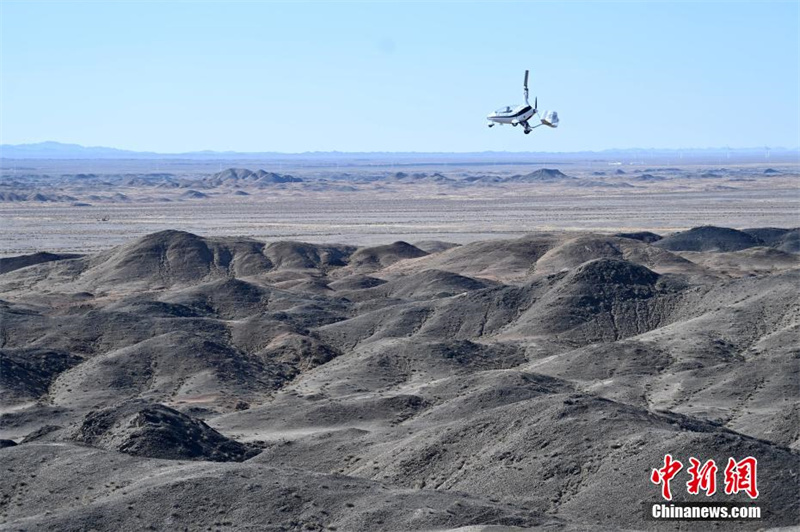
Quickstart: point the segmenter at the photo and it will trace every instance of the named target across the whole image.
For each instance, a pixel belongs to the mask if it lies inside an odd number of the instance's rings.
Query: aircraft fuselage
[[[513,108],[509,107],[495,111],[487,116],[488,120],[498,123],[507,124],[514,124],[514,125],[525,122],[531,118],[535,113],[536,110],[529,105],[520,105]]]

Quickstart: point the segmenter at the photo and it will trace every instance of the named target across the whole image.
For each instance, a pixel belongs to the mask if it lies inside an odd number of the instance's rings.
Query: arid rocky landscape
[[[800,1],[440,1],[0,0],[0,532],[800,532]]]
[[[0,532],[800,532],[800,1],[416,1],[0,0]]]
[[[74,202],[102,205],[111,218],[85,229],[76,217],[73,234],[89,236],[86,249],[56,233],[53,246],[2,237],[6,258],[0,258],[1,393],[0,528],[11,530],[485,530],[755,529],[800,526],[800,424],[798,420],[800,296],[800,229],[790,223],[797,198],[786,170],[749,169],[723,177],[673,178],[666,172],[594,176],[602,183],[669,183],[689,189],[658,192],[674,203],[653,203],[654,189],[630,192],[614,206],[607,186],[567,184],[569,172],[529,172],[516,181],[540,182],[541,202],[570,190],[588,190],[584,204],[603,203],[634,216],[638,199],[653,205],[653,224],[618,221],[612,211],[598,225],[619,230],[553,228],[529,230],[525,217],[514,227],[514,208],[505,209],[499,234],[485,236],[496,220],[477,220],[454,208],[449,224],[434,231],[439,210],[402,210],[428,226],[408,228],[408,238],[380,239],[380,231],[366,232],[370,244],[328,235],[319,240],[231,236],[223,221],[197,215],[191,224],[208,224],[202,235],[171,229],[143,234],[121,198],[105,197],[102,186],[50,190],[52,221],[37,212],[44,228],[69,227],[62,212],[97,212]],[[649,476],[668,452],[681,460],[757,456],[762,519],[755,522],[646,522],[644,505],[661,497]],[[307,181],[278,183],[275,175],[231,171],[184,186],[179,178],[153,177],[157,185],[130,184],[150,201],[200,210],[212,195],[247,199],[263,188],[285,200]],[[726,194],[728,222],[689,228],[679,217],[725,216],[719,202],[700,210],[680,205],[683,200],[702,204],[703,194]],[[464,186],[465,193],[516,201],[513,176],[496,183]],[[20,228],[32,197],[17,201],[6,193],[3,211]],[[339,187],[410,190],[399,175],[391,183],[360,181]],[[718,493],[707,500],[749,503],[747,495]],[[692,500],[678,478],[672,482],[676,500]],[[710,189],[739,178],[742,191]],[[582,220],[551,207],[572,228]],[[437,232],[451,235],[463,224],[462,238],[430,238]],[[101,239],[102,228],[125,219]],[[652,230],[673,224],[683,230]]]

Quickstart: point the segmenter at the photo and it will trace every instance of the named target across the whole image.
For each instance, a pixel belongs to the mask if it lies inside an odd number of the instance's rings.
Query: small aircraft
[[[545,125],[555,129],[558,125],[559,121],[557,112],[553,111],[546,112],[538,117],[541,123],[531,126],[529,120],[538,114],[538,98],[535,98],[535,102],[533,107],[530,106],[528,100],[528,83],[529,71],[526,69],[524,80],[524,97],[525,103],[517,106],[505,106],[488,115],[487,118],[490,122],[487,126],[491,128],[497,124],[510,124],[513,126],[522,125],[524,129],[524,133],[529,134],[533,128]]]

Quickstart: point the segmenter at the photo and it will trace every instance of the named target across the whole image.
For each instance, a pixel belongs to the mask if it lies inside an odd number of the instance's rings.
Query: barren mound
[[[282,241],[269,244],[266,249],[265,253],[276,267],[280,269],[315,269],[335,267],[340,267],[345,265],[356,248],[349,246],[333,246],[319,245],[297,242]]]
[[[795,229],[786,234],[782,239],[780,244],[776,248],[780,250],[792,253],[800,253],[800,229]]]
[[[754,228],[752,229],[743,229],[744,232],[762,241],[766,244],[779,250],[791,253],[796,253],[800,252],[800,229],[764,228]]]
[[[43,252],[33,254],[4,258],[0,258],[0,274],[2,274],[19,269],[34,265],[54,261],[78,258],[82,255],[74,254],[58,254]]]
[[[743,229],[742,232],[746,233],[760,240],[765,244],[770,246],[774,246],[781,243],[787,234],[788,234],[794,231],[792,229],[766,227],[762,228],[755,228]]]
[[[205,199],[209,197],[209,195],[195,190],[189,190],[185,191],[181,196],[182,198],[191,199]]]
[[[572,282],[576,285],[587,286],[600,286],[607,285],[616,286],[624,290],[639,286],[654,286],[658,279],[659,275],[645,267],[621,260],[607,259],[598,259],[589,262],[578,268],[572,277]]]
[[[680,254],[695,263],[703,266],[710,270],[733,276],[752,275],[771,273],[800,267],[800,256],[795,253],[789,253],[776,248],[764,247],[755,247],[733,252],[684,252]]]
[[[194,287],[168,295],[162,301],[169,304],[181,305],[183,307],[191,309],[194,313],[211,315],[228,319],[242,318],[266,310],[272,291],[260,287],[251,283],[237,279],[225,279]]]
[[[662,239],[661,235],[647,231],[640,231],[642,232],[625,233],[621,233],[614,235],[622,238],[627,238],[641,241],[647,243],[653,243],[658,241]]]
[[[356,251],[351,255],[350,260],[351,265],[356,268],[379,269],[390,265],[402,260],[422,257],[429,254],[406,242],[399,241],[392,244],[367,248],[362,248]]]
[[[344,296],[354,301],[361,301],[367,299],[384,298],[388,297],[405,300],[416,299],[431,299],[449,297],[471,291],[478,290],[495,285],[489,281],[483,281],[449,272],[437,270],[426,270],[419,273],[404,276],[365,290],[358,293],[345,293]]]
[[[419,271],[425,269],[437,269],[471,277],[476,277],[502,281],[522,279],[528,275],[539,258],[561,241],[563,237],[545,233],[526,236],[511,240],[498,240],[470,243],[435,254],[395,265],[389,271],[396,272]]]
[[[550,249],[542,257],[537,260],[534,271],[540,274],[554,273],[573,269],[588,261],[599,258],[619,259],[642,265],[655,270],[664,272],[679,271],[686,273],[690,273],[696,270],[689,261],[665,250],[650,245],[643,241],[622,237],[604,237],[596,235],[587,235],[568,240]]]
[[[764,244],[761,240],[745,232],[733,229],[710,226],[704,226],[669,235],[653,245],[672,251],[738,251]]]
[[[258,450],[227,438],[204,423],[163,405],[131,402],[120,406],[89,413],[73,437],[76,441],[109,450],[113,450],[136,456],[181,460],[233,461],[240,462],[258,454]]]
[[[565,174],[557,169],[543,168],[521,176],[515,176],[510,179],[514,181],[529,182],[544,182],[577,179]]]
[[[50,386],[58,375],[83,361],[83,359],[68,352],[39,349],[1,349],[0,354],[0,373],[2,384],[0,391],[0,401],[8,405],[21,400],[38,399],[46,394]]]
[[[250,177],[254,174],[251,170],[240,168],[229,168],[213,175],[213,177],[224,179],[242,179]]]
[[[423,241],[415,242],[414,245],[418,248],[426,252],[426,253],[433,254],[448,250],[460,245],[455,243],[435,240],[425,240]]]
[[[656,182],[665,181],[667,178],[663,176],[646,173],[641,175],[634,178],[633,179],[637,181],[648,182]]]
[[[671,310],[679,296],[680,285],[673,286],[669,281],[661,282],[661,276],[645,267],[618,259],[597,259],[586,263],[569,273],[519,317],[513,324],[504,330],[504,334],[531,336],[553,335],[579,345],[600,341],[614,341],[651,330],[664,324],[669,318]]]
[[[379,286],[386,283],[387,281],[366,275],[357,274],[332,282],[329,286],[337,291],[362,290]]]
[[[210,185],[217,186],[240,183],[261,184],[276,184],[302,182],[302,179],[288,175],[283,175],[261,170],[253,171],[241,168],[229,168],[205,178],[204,181]]]
[[[264,244],[246,240],[206,239],[193,234],[179,231],[163,231],[142,238],[131,244],[122,246],[91,258],[88,262],[88,268],[81,277],[93,285],[110,286],[120,283],[138,282],[153,286],[191,283],[214,277],[227,277],[232,271],[240,275],[256,274],[271,268],[271,263],[263,254]]]

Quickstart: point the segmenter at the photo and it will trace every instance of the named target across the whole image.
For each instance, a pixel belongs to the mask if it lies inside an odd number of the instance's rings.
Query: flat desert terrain
[[[644,230],[667,232],[704,225],[735,227],[795,227],[800,225],[800,166],[795,162],[768,162],[724,165],[720,160],[682,166],[669,161],[616,164],[583,161],[532,163],[409,163],[405,164],[348,162],[307,165],[269,161],[228,161],[213,164],[194,161],[30,161],[6,162],[0,184],[0,256],[39,252],[95,252],[126,242],[129,238],[167,229],[182,230],[206,236],[244,236],[266,241],[294,239],[318,243],[380,244],[392,239],[440,239],[459,243],[492,238],[506,238],[543,230],[590,230],[604,232]]]
[[[224,168],[172,167],[140,171],[106,162],[84,170],[75,163],[30,162],[4,170],[0,197],[0,528],[10,530],[454,530],[465,531],[562,530],[752,530],[800,526],[800,366],[800,228],[796,166],[788,164],[693,165],[520,165],[374,168],[368,166],[264,169],[254,164]],[[672,482],[674,500],[757,504],[763,516],[756,521],[656,522],[645,519],[648,504],[663,500],[650,475],[668,453],[688,466],[690,456],[719,465],[719,491],[711,497],[687,494],[685,469]],[[757,457],[759,498],[722,492],[722,472],[728,460]]]

